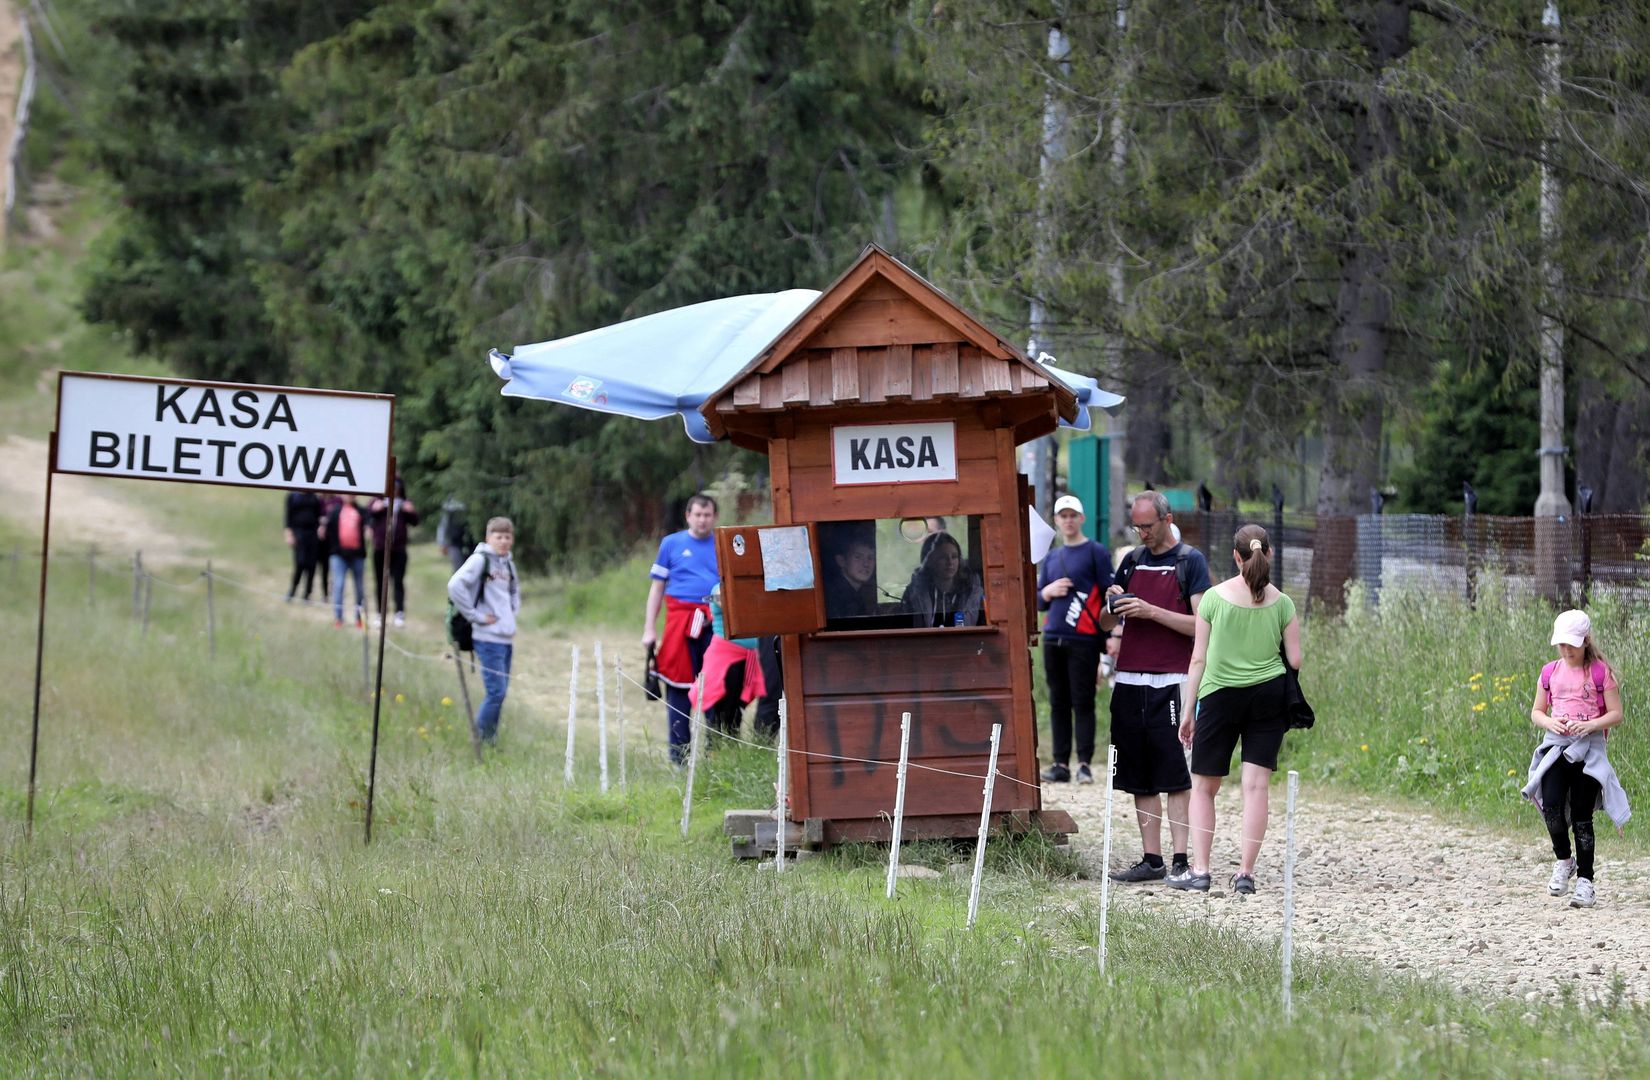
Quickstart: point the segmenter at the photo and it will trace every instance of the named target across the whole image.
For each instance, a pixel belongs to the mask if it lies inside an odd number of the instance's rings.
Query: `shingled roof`
[[[858,260],[743,370],[707,399],[700,410],[714,436],[726,437],[741,415],[851,406],[876,406],[892,402],[932,403],[949,401],[1053,397],[1046,424],[1052,430],[1056,416],[1072,422],[1079,407],[1075,393],[1022,351],[998,337],[930,283],[876,245],[870,245]]]

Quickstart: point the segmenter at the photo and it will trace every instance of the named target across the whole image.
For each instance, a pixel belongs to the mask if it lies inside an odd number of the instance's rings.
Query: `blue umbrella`
[[[492,349],[488,356],[495,373],[505,381],[504,395],[545,400],[649,421],[680,414],[690,440],[707,444],[715,441],[698,410],[705,400],[732,380],[821,295],[812,289],[730,297],[672,309],[553,341],[520,346],[509,356]],[[1093,379],[1047,366],[1052,358],[1043,355],[1045,369],[1074,392],[1080,406],[1075,423],[1061,425],[1081,430],[1090,429],[1089,407],[1116,409],[1125,399],[1100,389]]]

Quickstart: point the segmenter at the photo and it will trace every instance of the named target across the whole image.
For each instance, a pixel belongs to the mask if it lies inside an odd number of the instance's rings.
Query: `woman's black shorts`
[[[1285,677],[1281,675],[1270,680],[1250,686],[1220,688],[1198,699],[1190,770],[1197,775],[1224,776],[1229,774],[1233,752],[1241,738],[1243,762],[1274,770],[1287,728],[1287,685]]]

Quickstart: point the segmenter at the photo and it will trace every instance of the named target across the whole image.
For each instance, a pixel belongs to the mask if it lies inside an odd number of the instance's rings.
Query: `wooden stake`
[[[607,794],[609,787],[608,739],[605,688],[606,682],[606,674],[603,663],[603,646],[599,640],[595,645],[595,655],[594,662],[598,716],[599,780],[599,789],[602,794]]]
[[[786,700],[782,694],[779,705],[778,780],[776,791],[776,837],[775,870],[781,873],[785,868],[785,837],[788,820],[788,733],[786,721]]]
[[[576,723],[576,699],[580,651],[578,645],[573,645],[571,651],[571,663],[564,771],[564,784],[571,785],[574,781]]]
[[[987,839],[989,830],[991,804],[995,783],[1002,725],[998,723],[992,726],[990,759],[983,789],[983,801],[968,908],[966,928],[971,930],[976,921]]]
[[[1114,781],[1116,769],[1116,747],[1109,744],[1107,748],[1107,786],[1105,802],[1101,867],[1100,917],[1097,956],[1099,972],[1104,977],[1108,954],[1108,933],[1110,861],[1113,820]]]
[[[886,899],[895,898],[897,874],[902,836],[908,765],[910,732],[912,717],[909,712],[902,713],[900,754],[896,780],[896,793],[886,885]]]

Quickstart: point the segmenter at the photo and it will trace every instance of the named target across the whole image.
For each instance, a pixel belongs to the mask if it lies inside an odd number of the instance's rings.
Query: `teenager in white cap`
[[[1082,531],[1085,517],[1081,500],[1068,493],[1055,501],[1055,520],[1063,543],[1049,552],[1041,562],[1038,577],[1038,609],[1048,612],[1042,631],[1042,652],[1046,677],[1053,748],[1052,763],[1040,774],[1045,782],[1069,782],[1075,714],[1077,782],[1093,783],[1091,764],[1096,740],[1095,702],[1100,658],[1108,632],[1100,628],[1105,594],[1113,579],[1111,556],[1106,547],[1087,538]]]
[[[1575,877],[1571,907],[1592,907],[1595,903],[1593,813],[1601,805],[1618,829],[1632,816],[1626,795],[1606,755],[1607,732],[1623,720],[1620,692],[1613,670],[1596,647],[1589,617],[1580,610],[1568,610],[1556,617],[1550,641],[1561,657],[1542,667],[1531,711],[1532,723],[1546,732],[1532,759],[1528,780],[1521,792],[1541,809],[1556,859],[1548,890],[1552,896],[1564,896]]]

